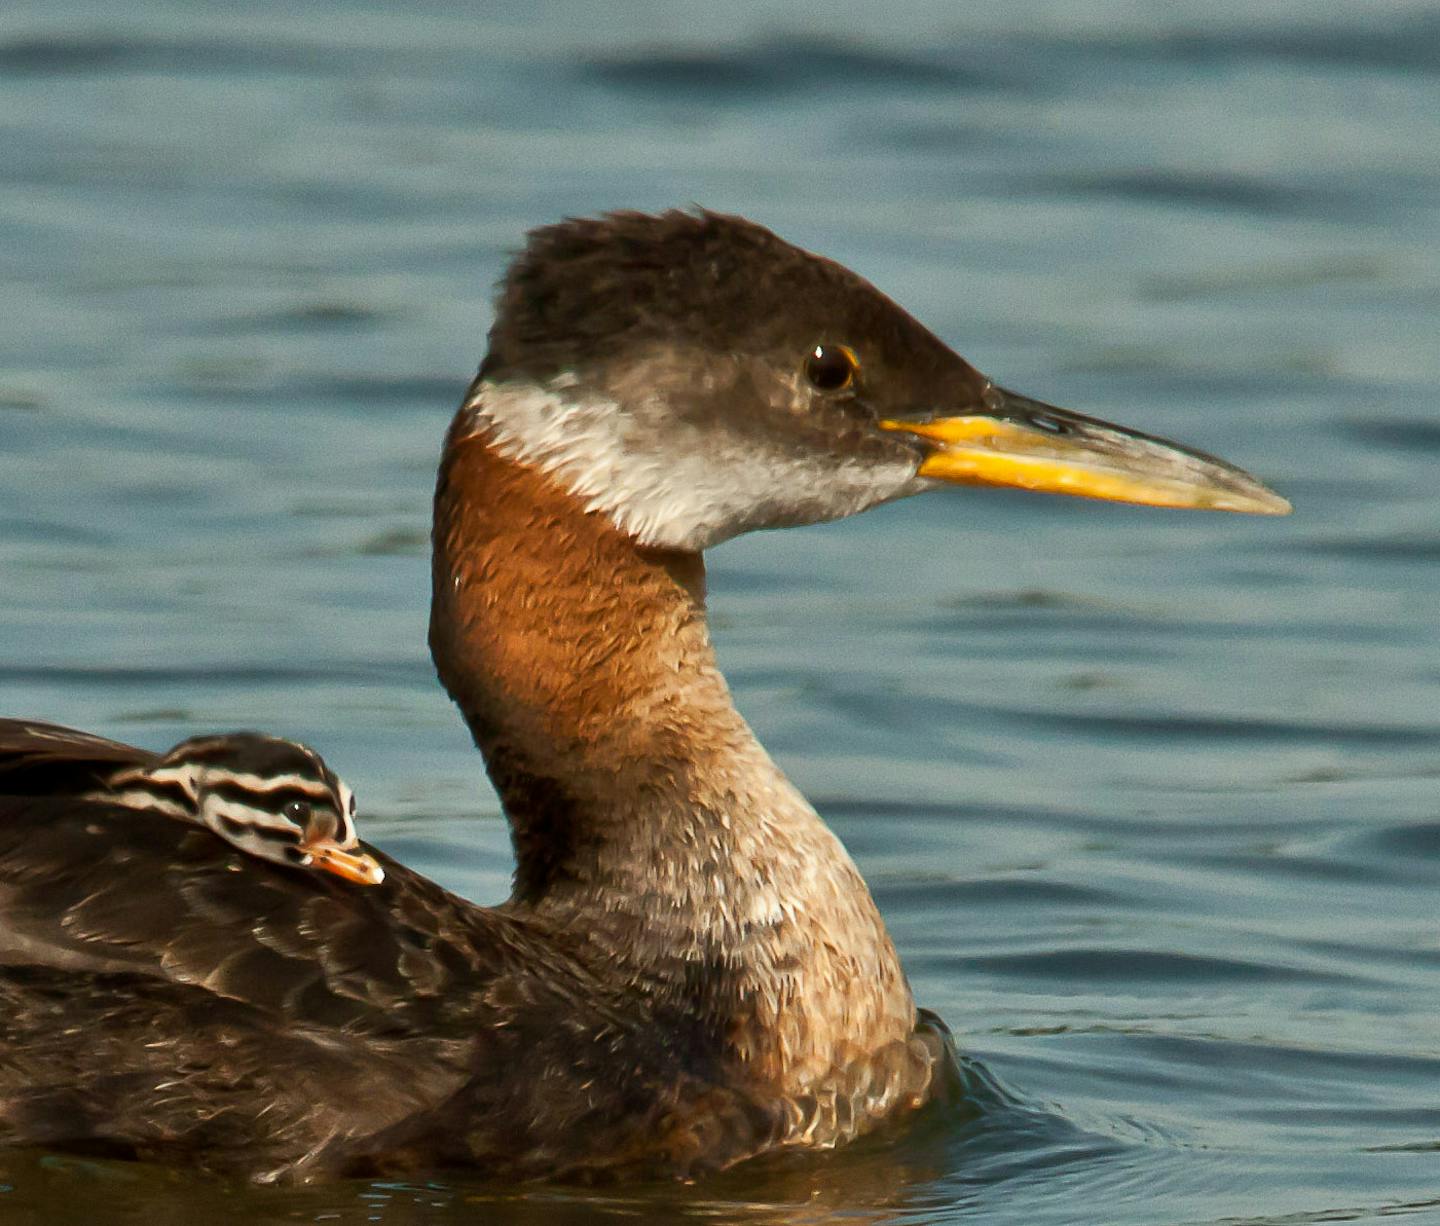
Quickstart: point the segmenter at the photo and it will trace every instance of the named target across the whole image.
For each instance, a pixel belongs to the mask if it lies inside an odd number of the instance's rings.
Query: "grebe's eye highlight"
[[[818,344],[810,351],[805,360],[805,374],[812,386],[821,392],[835,392],[843,390],[851,385],[859,366],[858,360],[852,350],[843,345]]]
[[[305,802],[297,801],[291,801],[284,806],[282,814],[286,819],[300,825],[304,825],[310,821],[312,814],[311,806]]]

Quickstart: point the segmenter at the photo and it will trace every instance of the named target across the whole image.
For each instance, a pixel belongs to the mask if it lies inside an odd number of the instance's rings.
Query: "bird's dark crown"
[[[597,369],[638,350],[663,347],[772,360],[785,368],[797,367],[808,350],[820,343],[849,345],[858,353],[872,384],[882,379],[892,387],[902,371],[934,392],[937,374],[950,367],[974,374],[937,338],[873,285],[838,263],[798,248],[746,218],[705,211],[670,211],[657,215],[626,211],[536,228],[501,283],[482,377],[542,381],[562,374]]]

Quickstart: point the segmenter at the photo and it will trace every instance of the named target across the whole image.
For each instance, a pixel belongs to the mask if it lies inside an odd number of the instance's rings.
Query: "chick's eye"
[[[303,824],[309,821],[311,816],[311,806],[301,801],[293,801],[286,804],[282,812],[286,819],[299,824]]]
[[[807,355],[805,362],[805,374],[811,385],[819,391],[833,392],[845,389],[852,383],[858,368],[858,361],[852,351],[846,346],[821,344],[814,347]]]

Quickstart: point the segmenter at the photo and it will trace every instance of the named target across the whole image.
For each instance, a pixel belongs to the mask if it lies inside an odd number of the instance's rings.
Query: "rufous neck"
[[[436,500],[431,646],[441,679],[464,713],[513,826],[517,861],[516,898],[532,901],[571,882],[591,880],[604,868],[598,861],[652,834],[627,798],[664,803],[677,788],[689,787],[713,736],[749,737],[716,667],[704,615],[704,566],[699,554],[642,549],[544,475],[495,453],[483,436],[468,434],[462,417],[448,439]]]
[[[704,570],[699,554],[646,551],[543,474],[498,455],[463,413],[448,439],[436,497],[431,645],[441,679],[465,714],[511,822],[517,865],[512,907],[581,933],[629,976],[662,996],[701,992],[745,1060],[793,1082],[821,1075],[854,1046],[867,1049],[908,1035],[914,1009],[892,945],[863,881],[840,844],[765,753],[736,709],[716,665],[704,616]]]

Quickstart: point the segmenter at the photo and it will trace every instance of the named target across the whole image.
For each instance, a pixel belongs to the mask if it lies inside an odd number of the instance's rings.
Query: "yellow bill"
[[[347,851],[332,843],[316,843],[303,848],[310,859],[309,867],[328,872],[358,885],[378,885],[385,879],[384,870],[374,858],[364,853]]]
[[[995,387],[989,398],[997,412],[911,421],[881,420],[882,429],[911,434],[935,445],[917,469],[920,476],[946,482],[1009,487],[1155,506],[1277,515],[1290,513],[1291,505],[1247,473],[1212,456],[1164,440],[1047,405]]]

